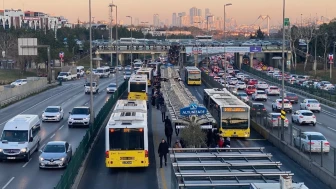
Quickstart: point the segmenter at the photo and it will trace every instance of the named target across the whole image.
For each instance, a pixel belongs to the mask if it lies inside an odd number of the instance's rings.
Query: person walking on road
[[[169,146],[171,146],[171,142],[173,131],[172,124],[169,118],[168,117],[167,115],[166,118],[164,122],[165,122],[165,134],[167,138],[167,142]]]
[[[164,103],[162,105],[161,103],[160,109],[162,116],[162,122],[166,121],[165,120],[166,107]]]
[[[169,147],[167,143],[163,138],[161,142],[159,145],[158,152],[160,159],[160,168],[162,168],[162,157],[163,157],[165,162],[165,166],[167,166],[167,154],[169,151]]]
[[[155,104],[157,109],[159,110],[159,97],[160,99],[159,95],[156,95],[155,100]]]

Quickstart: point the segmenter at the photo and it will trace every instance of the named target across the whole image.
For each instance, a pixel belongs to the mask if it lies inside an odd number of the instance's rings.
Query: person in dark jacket
[[[165,162],[165,166],[167,166],[167,154],[169,151],[169,147],[167,143],[163,138],[161,142],[159,145],[158,152],[160,159],[160,168],[162,168],[162,157],[163,157]]]
[[[155,108],[155,97],[154,94],[151,98],[152,107],[153,105]]]
[[[161,103],[160,110],[162,114],[162,122],[166,121],[165,120],[166,107],[164,103],[162,105]]]
[[[157,109],[159,110],[159,104],[160,100],[159,97],[160,99],[159,95],[156,95],[155,100],[155,104]]]
[[[171,146],[171,142],[173,131],[172,123],[171,122],[169,118],[168,117],[167,115],[166,118],[164,122],[165,122],[165,134],[167,138],[167,142],[169,146]]]

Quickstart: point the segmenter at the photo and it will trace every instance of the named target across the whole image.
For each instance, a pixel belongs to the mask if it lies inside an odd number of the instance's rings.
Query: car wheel
[[[306,146],[302,145],[300,150],[303,152],[305,152],[305,147]]]
[[[320,113],[320,110],[317,110],[317,113]]]
[[[291,122],[294,123],[294,119],[292,117]]]
[[[313,123],[313,126],[316,126],[316,123]]]
[[[275,111],[273,105],[272,107],[272,111]]]
[[[35,152],[38,152],[39,150],[40,144],[39,141],[35,150]]]
[[[69,128],[72,128],[72,125],[68,125]]]
[[[28,151],[27,155],[24,160],[25,162],[29,162],[30,158],[30,151]]]

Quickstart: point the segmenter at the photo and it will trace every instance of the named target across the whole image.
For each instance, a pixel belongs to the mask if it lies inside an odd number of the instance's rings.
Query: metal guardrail
[[[71,161],[62,175],[60,180],[54,189],[70,189],[75,180],[77,175],[88,152],[94,140],[97,135],[99,130],[103,125],[106,118],[109,114],[112,108],[124,91],[127,90],[127,83],[129,82],[125,82],[120,85],[116,93],[114,93],[100,110],[95,119],[93,125],[90,126],[82,140],[76,149]]]
[[[336,94],[333,94],[327,91],[318,89],[303,87],[299,85],[296,84],[292,85],[286,82],[285,83],[285,89],[288,91],[296,93],[306,97],[313,98],[319,100],[322,104],[327,105],[332,107],[336,107]],[[247,74],[251,74],[256,78],[268,81],[271,84],[280,87],[282,86],[281,81],[282,80],[275,79],[269,76],[262,72],[256,70],[252,68],[246,66],[242,67],[242,71]]]

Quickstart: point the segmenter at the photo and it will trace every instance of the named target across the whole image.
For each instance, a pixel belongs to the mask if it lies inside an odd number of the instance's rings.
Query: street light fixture
[[[91,0],[89,0],[89,44],[90,64],[90,113],[90,121],[92,125],[94,122],[94,117],[93,102],[93,89],[92,85],[93,79],[93,73],[92,56],[92,23],[91,4]]]
[[[224,55],[224,64],[223,68],[224,66],[223,70],[224,68],[224,73],[226,73],[226,62],[225,49],[226,33],[226,6],[231,6],[232,4],[233,3],[228,3],[224,5],[224,14],[223,18],[224,24],[224,32],[223,30],[224,36],[224,52],[223,57]],[[226,86],[226,77],[224,77],[224,86]]]
[[[125,16],[129,18],[130,18],[131,22],[131,66],[133,66],[133,42],[132,33],[133,27],[132,16]]]

